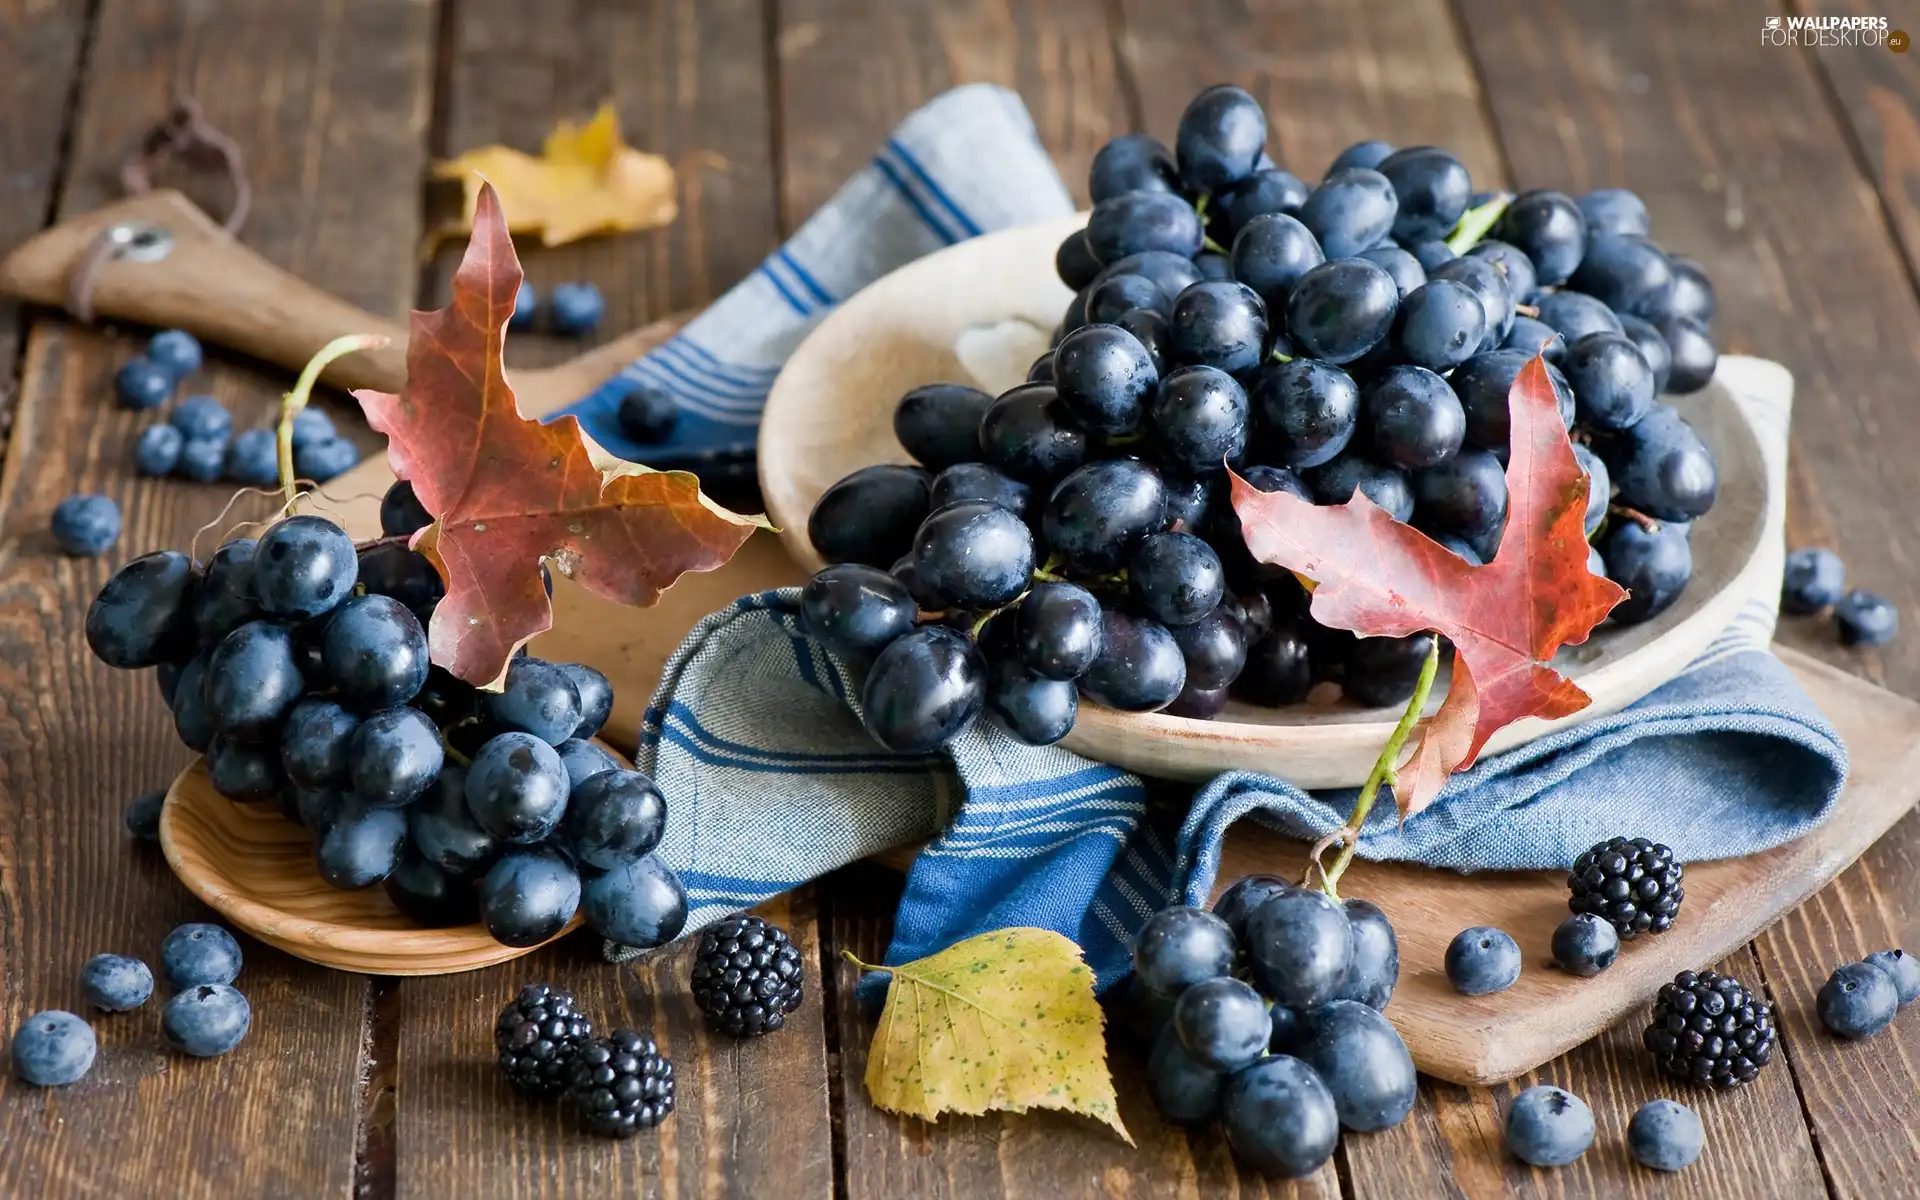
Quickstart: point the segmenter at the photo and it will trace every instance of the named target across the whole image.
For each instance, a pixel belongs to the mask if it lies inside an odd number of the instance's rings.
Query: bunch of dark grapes
[[[1645,205],[1631,191],[1475,193],[1466,168],[1445,149],[1366,142],[1347,149],[1312,189],[1267,157],[1265,113],[1247,92],[1224,84],[1203,91],[1182,116],[1174,149],[1139,133],[1113,139],[1093,160],[1091,220],[1057,248],[1056,271],[1075,293],[1048,349],[1021,385],[997,397],[957,383],[919,387],[899,401],[894,432],[919,465],[868,466],[833,485],[810,514],[809,538],[832,565],[806,587],[805,619],[814,636],[868,670],[862,698],[867,729],[894,750],[926,750],[954,736],[984,710],[1028,743],[1053,743],[1072,729],[1080,697],[1117,709],[1212,718],[1230,702],[1287,706],[1328,682],[1365,707],[1405,703],[1431,646],[1430,636],[1357,639],[1313,623],[1297,582],[1250,557],[1224,484],[1228,464],[1256,488],[1330,506],[1360,493],[1476,566],[1495,557],[1506,525],[1510,386],[1525,363],[1542,354],[1591,490],[1586,519],[1591,568],[1630,591],[1612,619],[1641,623],[1671,606],[1691,577],[1690,527],[1716,499],[1715,458],[1666,395],[1697,392],[1714,373],[1713,288],[1699,265],[1653,243]]]
[[[665,831],[665,800],[649,776],[624,769],[592,739],[607,721],[614,698],[607,677],[584,665],[516,657],[500,692],[483,692],[430,664],[426,625],[444,590],[434,565],[402,541],[431,520],[402,482],[382,502],[383,539],[361,548],[334,522],[307,514],[278,521],[259,537],[228,540],[202,565],[178,550],[142,555],[115,572],[87,612],[86,635],[95,655],[114,668],[153,668],[182,742],[203,756],[211,785],[234,803],[273,806],[312,833],[318,874],[337,889],[383,886],[398,909],[425,926],[483,922],[493,938],[510,945],[534,945],[559,933],[579,911],[597,934],[629,946],[651,947],[673,939],[686,921],[685,894],[674,872],[651,853]]]

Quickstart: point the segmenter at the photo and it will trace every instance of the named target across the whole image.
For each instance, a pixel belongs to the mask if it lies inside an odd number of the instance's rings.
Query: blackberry
[[[603,1136],[628,1138],[643,1128],[658,1127],[673,1110],[675,1089],[672,1063],[659,1053],[652,1039],[623,1028],[604,1038],[589,1038],[581,1044],[568,1073],[567,1098],[580,1109],[589,1131]]]
[[[1595,846],[1577,857],[1567,880],[1571,893],[1569,908],[1574,914],[1589,913],[1610,922],[1623,940],[1630,940],[1644,933],[1662,933],[1671,927],[1684,898],[1683,866],[1674,861],[1672,849],[1644,838],[1629,839],[1617,837]]]
[[[1650,1024],[1643,1035],[1643,1045],[1654,1055],[1661,1070],[1669,1076],[1727,1090],[1751,1081],[1770,1058],[1774,1043],[1774,1029],[1770,1004],[1758,999],[1736,980],[1711,971],[1683,971],[1658,991]]]
[[[784,1027],[784,1016],[798,1008],[803,998],[803,974],[799,953],[785,932],[756,916],[742,915],[719,922],[703,931],[690,977],[694,998],[713,1028],[736,1037],[755,1037]]]
[[[546,985],[527,985],[502,1010],[496,1022],[495,1041],[500,1068],[515,1088],[532,1095],[547,1096],[560,1094],[568,1085],[568,1070],[583,1044],[592,1036],[592,1022],[576,1010],[571,992]]]

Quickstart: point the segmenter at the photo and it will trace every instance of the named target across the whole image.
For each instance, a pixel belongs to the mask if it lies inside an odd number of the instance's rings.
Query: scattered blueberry
[[[181,402],[169,416],[169,423],[187,438],[224,438],[230,435],[232,427],[232,414],[211,395],[191,395]]]
[[[103,953],[90,958],[83,966],[79,978],[82,994],[89,1003],[107,1012],[124,1012],[140,1007],[152,995],[154,979],[150,968],[139,959],[119,955]]]
[[[78,494],[67,497],[56,506],[51,518],[50,527],[53,538],[61,550],[72,556],[92,556],[102,554],[116,542],[121,530],[121,516],[116,504],[108,497],[95,494]]]
[[[637,381],[631,384],[619,403],[617,418],[622,434],[636,442],[649,445],[663,442],[670,436],[678,421],[680,411],[671,396],[656,385]]]
[[[1516,941],[1502,930],[1489,927],[1474,927],[1462,931],[1450,943],[1445,955],[1445,970],[1454,988],[1463,995],[1480,995],[1507,990],[1518,980],[1522,967],[1522,956]]]
[[[1848,964],[1837,969],[1819,991],[1817,998],[1817,1013],[1822,1022],[1833,1034],[1859,1041],[1878,1033],[1893,1021],[1899,1005],[1899,993],[1891,976],[1877,964],[1860,962]]]
[[[171,474],[179,464],[185,439],[178,429],[167,423],[149,427],[142,431],[136,442],[135,463],[137,472],[151,476],[165,476]]]
[[[523,279],[516,293],[515,305],[508,323],[508,329],[518,331],[529,329],[534,325],[538,310],[538,292],[532,283]]]
[[[181,448],[177,472],[180,476],[199,482],[212,482],[219,479],[224,473],[229,444],[226,438],[213,439],[188,439]]]
[[[1508,1107],[1505,1119],[1505,1139],[1507,1147],[1517,1158],[1536,1166],[1564,1166],[1576,1160],[1592,1145],[1595,1133],[1594,1116],[1586,1103],[1563,1089],[1548,1085],[1538,1085],[1521,1092]]]
[[[171,985],[180,990],[206,984],[230,984],[240,973],[242,962],[241,948],[231,934],[222,927],[209,923],[188,923],[177,927],[169,933],[161,948],[162,972]]]
[[[1890,641],[1898,631],[1898,611],[1887,599],[1873,593],[1855,589],[1842,596],[1834,605],[1834,617],[1842,643],[1846,645],[1877,646]]]
[[[12,1039],[12,1055],[15,1072],[26,1082],[40,1086],[56,1086],[74,1083],[85,1075],[93,1063],[98,1048],[91,1026],[74,1014],[58,1009],[34,1014],[21,1025]]]
[[[600,291],[593,283],[560,283],[553,288],[549,304],[550,321],[555,332],[575,336],[584,336],[593,332],[604,316],[606,305]]]
[[[171,329],[158,332],[148,342],[145,358],[166,370],[177,380],[200,369],[203,361],[202,346],[194,336],[182,330]]]
[[[174,376],[165,368],[144,357],[136,357],[121,366],[115,375],[115,389],[122,406],[134,410],[145,410],[159,407],[171,395],[176,382]]]
[[[295,474],[298,478],[309,479],[317,483],[325,483],[349,470],[359,462],[360,454],[356,446],[345,438],[335,436],[296,447],[294,451]]]
[[[1628,1145],[1634,1158],[1648,1168],[1671,1172],[1683,1169],[1698,1158],[1704,1146],[1704,1133],[1700,1119],[1694,1110],[1665,1098],[1648,1102],[1635,1113],[1628,1126]]]
[[[291,435],[292,444],[296,451],[309,444],[324,441],[337,435],[336,427],[325,412],[309,406],[302,409],[293,416]]]
[[[1864,961],[1879,967],[1886,972],[1895,985],[1899,1005],[1903,1007],[1920,997],[1920,960],[1898,949],[1873,952]]]
[[[1610,967],[1619,952],[1619,937],[1613,926],[1602,918],[1588,913],[1571,915],[1557,927],[1552,938],[1553,960],[1564,970],[1576,976],[1591,977]]]
[[[247,486],[270,487],[279,482],[278,447],[276,432],[271,429],[254,429],[242,433],[231,442],[226,458],[226,474],[233,481]]]
[[[188,987],[170,999],[162,1009],[162,1033],[175,1049],[194,1057],[215,1057],[233,1050],[245,1037],[251,1025],[251,1005],[240,991],[225,983],[208,983]]]
[[[1792,552],[1787,556],[1782,588],[1781,609],[1786,613],[1798,615],[1814,614],[1836,603],[1843,595],[1845,571],[1842,561],[1834,552],[1823,548],[1804,548]]]
[[[166,789],[159,789],[140,795],[128,803],[123,813],[123,822],[129,834],[138,840],[153,842],[158,842],[160,818],[166,796]]]

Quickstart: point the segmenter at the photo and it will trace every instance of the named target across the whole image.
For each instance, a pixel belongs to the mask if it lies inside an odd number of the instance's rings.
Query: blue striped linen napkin
[[[667,342],[632,363],[591,393],[560,412],[577,415],[589,436],[613,454],[663,468],[752,458],[762,408],[778,370],[803,337],[839,302],[901,265],[975,235],[1065,215],[1074,208],[1019,96],[1001,87],[977,83],[948,91],[906,117],[872,159],[770,257]],[[667,441],[642,446],[623,436],[617,421],[618,402],[635,381],[664,388],[680,408],[680,419]]]

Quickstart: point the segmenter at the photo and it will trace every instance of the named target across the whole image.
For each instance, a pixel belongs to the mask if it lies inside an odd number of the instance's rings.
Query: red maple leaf
[[[1395,792],[1403,817],[1430,804],[1452,772],[1471,765],[1494,732],[1523,717],[1559,718],[1583,709],[1591,700],[1575,683],[1545,665],[1562,645],[1579,644],[1627,593],[1614,583],[1591,573],[1583,527],[1589,483],[1575,460],[1542,359],[1537,357],[1520,372],[1510,392],[1509,517],[1496,557],[1478,568],[1406,524],[1396,521],[1358,490],[1344,506],[1315,506],[1283,492],[1263,493],[1235,474],[1231,479],[1232,500],[1253,556],[1313,581],[1311,613],[1321,624],[1366,635],[1405,636],[1431,630],[1450,639],[1456,652],[1451,685],[1443,704],[1425,724],[1418,747],[1399,773]]]
[[[397,477],[412,482],[417,498],[436,522],[416,534],[411,543],[434,560],[447,585],[429,626],[430,659],[461,678],[482,686],[499,679],[517,647],[552,626],[552,610],[539,569],[543,561],[602,597],[630,605],[649,605],[684,572],[711,570],[723,565],[765,519],[734,514],[705,498],[694,475],[624,464],[604,472],[594,463],[576,417],[568,415],[544,424],[521,417],[501,360],[506,326],[523,276],[494,190],[487,184],[478,197],[471,237],[445,309],[412,313],[405,388],[398,396],[366,391],[356,393],[371,427],[389,435],[388,457]]]

